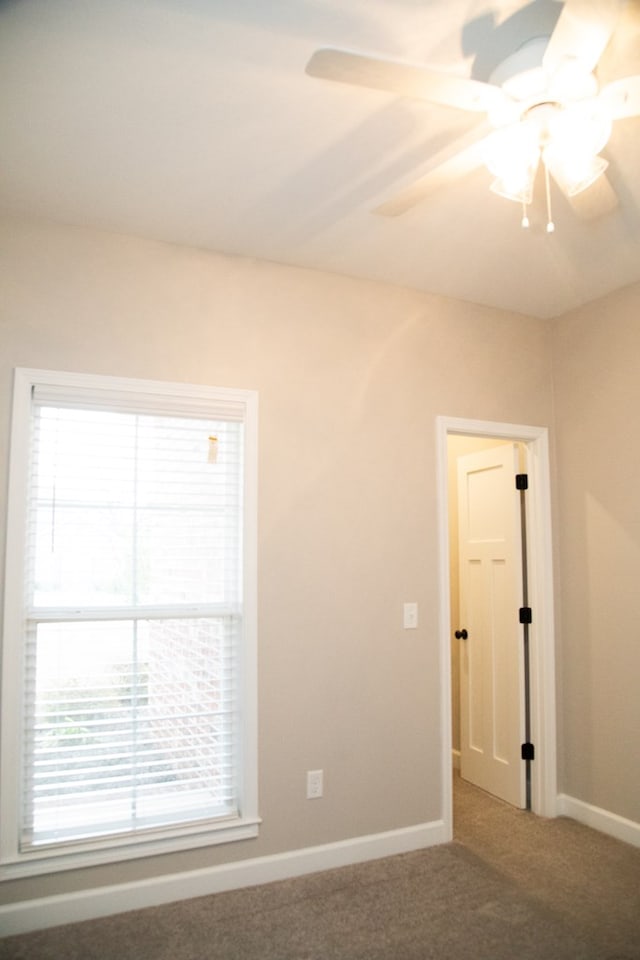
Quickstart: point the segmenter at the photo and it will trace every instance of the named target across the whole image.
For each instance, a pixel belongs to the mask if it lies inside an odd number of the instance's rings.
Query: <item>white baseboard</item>
[[[0,906],[0,927],[2,937],[132,910],[290,878],[310,873],[408,852],[447,842],[445,823],[439,820],[410,827],[289,852],[230,863],[178,874],[166,875],[139,881],[57,895]]]
[[[640,846],[640,823],[625,818],[598,807],[593,806],[568,795],[560,794],[557,798],[557,815],[566,816],[606,834],[610,835],[635,846]]]
[[[461,764],[460,755],[460,751],[454,748],[452,750],[452,768],[455,770],[460,770]]]

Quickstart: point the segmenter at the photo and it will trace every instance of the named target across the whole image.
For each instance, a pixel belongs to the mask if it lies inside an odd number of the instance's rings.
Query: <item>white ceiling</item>
[[[614,212],[595,220],[580,220],[557,191],[553,195],[556,233],[546,235],[543,192],[539,189],[530,231],[521,230],[519,206],[489,193],[490,175],[482,169],[443,188],[400,218],[376,216],[371,209],[415,179],[433,154],[479,122],[465,112],[309,77],[304,67],[316,47],[332,46],[425,65],[486,81],[493,67],[533,35],[549,35],[563,5],[552,0],[481,2],[477,0],[0,0],[0,211],[113,230],[208,249],[380,280],[547,318],[640,279],[640,118],[618,120],[606,152],[620,204]],[[631,2],[600,64],[603,80],[640,72],[640,2]]]

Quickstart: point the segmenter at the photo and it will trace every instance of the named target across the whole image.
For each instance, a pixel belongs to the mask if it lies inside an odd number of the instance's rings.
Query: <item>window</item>
[[[4,876],[55,869],[256,836],[255,626],[256,396],[253,392],[18,369],[15,386],[8,523],[3,668],[2,792],[3,822],[1,849]]]

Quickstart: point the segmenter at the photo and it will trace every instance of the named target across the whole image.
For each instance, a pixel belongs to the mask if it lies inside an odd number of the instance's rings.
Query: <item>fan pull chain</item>
[[[551,206],[550,185],[549,170],[547,164],[544,162],[546,196],[547,210],[547,224],[546,229],[547,233],[552,233],[555,229],[555,225],[552,218]]]
[[[521,225],[523,229],[528,229],[530,225],[530,222],[527,211],[527,203],[523,199],[522,203],[523,217],[522,215]]]

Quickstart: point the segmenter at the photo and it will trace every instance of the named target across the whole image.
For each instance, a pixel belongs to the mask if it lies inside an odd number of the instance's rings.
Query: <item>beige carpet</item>
[[[0,940],[0,960],[210,960],[442,960],[640,960],[640,851],[567,820],[545,821],[510,807],[456,781],[455,806],[456,840],[448,845],[306,877]]]

